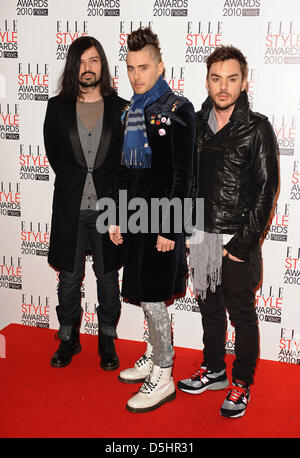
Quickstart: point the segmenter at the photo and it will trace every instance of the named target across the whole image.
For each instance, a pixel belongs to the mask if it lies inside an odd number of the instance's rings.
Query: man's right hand
[[[118,245],[123,243],[123,239],[120,230],[120,226],[112,225],[110,225],[108,230],[110,238],[111,241],[116,245]]]

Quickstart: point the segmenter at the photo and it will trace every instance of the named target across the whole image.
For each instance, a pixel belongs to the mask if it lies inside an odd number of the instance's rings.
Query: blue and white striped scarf
[[[150,90],[143,94],[134,94],[130,102],[130,106],[127,117],[121,162],[124,166],[135,168],[151,168],[151,160],[152,152],[148,142],[145,123],[144,110],[146,106],[148,106],[160,98],[169,88],[167,82],[160,76],[156,83]]]

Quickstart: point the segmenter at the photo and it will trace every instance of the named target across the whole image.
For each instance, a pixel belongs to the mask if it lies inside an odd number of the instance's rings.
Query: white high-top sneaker
[[[174,382],[172,376],[172,367],[166,368],[160,368],[159,366],[153,365],[151,372],[146,379],[144,383],[141,387],[138,393],[128,400],[126,407],[130,412],[147,412],[156,409],[164,403],[174,400],[176,396],[176,392]]]
[[[152,367],[152,351],[153,349],[151,344],[147,341],[147,348],[145,353],[138,359],[134,365],[134,367],[126,369],[121,371],[118,377],[119,380],[125,383],[139,383],[144,381],[150,372]]]

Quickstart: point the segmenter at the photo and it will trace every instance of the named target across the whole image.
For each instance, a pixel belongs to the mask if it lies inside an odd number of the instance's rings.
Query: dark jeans
[[[227,256],[223,257],[222,270],[222,284],[216,288],[215,294],[209,290],[205,301],[198,300],[202,316],[204,348],[203,352],[205,364],[213,371],[218,372],[225,368],[224,356],[225,352],[226,322],[226,308],[230,319],[235,328],[235,358],[232,375],[234,379],[243,380],[249,384],[253,382],[253,376],[259,349],[259,338],[258,321],[255,308],[255,288],[259,283],[261,275],[261,259],[260,249],[258,246],[251,254],[249,262],[237,262],[232,260]]]
[[[119,318],[121,306],[119,292],[118,275],[118,271],[104,272],[102,248],[102,238],[96,228],[96,222],[98,214],[96,211],[85,210],[80,212],[78,227],[78,234],[73,273],[61,270],[59,274],[59,281],[58,292],[59,306],[57,311],[59,320],[61,327],[68,327],[77,321],[81,311],[81,286],[85,271],[85,264],[86,250],[88,245],[93,257],[93,268],[97,281],[97,293],[99,305],[97,309],[100,329],[104,334],[116,337],[116,326]]]

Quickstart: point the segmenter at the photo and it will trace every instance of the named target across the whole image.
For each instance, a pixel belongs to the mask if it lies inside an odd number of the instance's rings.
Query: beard
[[[81,75],[79,83],[83,88],[91,88],[100,85],[100,77],[97,81],[96,76],[96,74],[92,72],[86,72]],[[91,74],[93,77],[88,80],[83,80],[83,78],[85,74]]]
[[[230,92],[222,91],[212,96],[209,91],[208,91],[213,101],[216,110],[221,111],[225,111],[235,105],[242,91],[242,86],[241,84],[240,91],[240,92],[233,95]],[[222,103],[221,104],[217,97],[221,95],[227,95],[229,98],[229,100]]]

